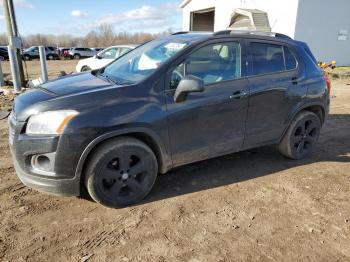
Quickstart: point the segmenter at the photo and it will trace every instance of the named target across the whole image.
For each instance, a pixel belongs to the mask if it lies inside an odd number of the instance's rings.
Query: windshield
[[[100,73],[119,84],[132,84],[141,81],[158,69],[158,67],[185,47],[190,43],[183,40],[175,39],[159,39],[147,43],[131,51],[106,67]]]
[[[23,51],[25,51],[29,52],[34,50],[36,47],[33,46],[33,47],[28,48]]]

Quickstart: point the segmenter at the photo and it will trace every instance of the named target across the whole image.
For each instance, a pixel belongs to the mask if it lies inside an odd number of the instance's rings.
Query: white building
[[[338,65],[350,65],[350,0],[184,0],[180,6],[183,10],[183,31],[215,31],[224,30],[234,23],[234,28],[247,29],[246,21],[250,20],[251,25],[250,29],[260,30],[262,28],[266,31],[266,26],[270,26],[271,31],[285,34],[295,39],[307,42],[318,60],[326,62],[336,60]],[[268,19],[267,25],[264,25],[264,12],[266,12]],[[251,11],[250,17],[244,12]],[[254,24],[258,25],[254,29]],[[247,19],[243,19],[245,15]]]

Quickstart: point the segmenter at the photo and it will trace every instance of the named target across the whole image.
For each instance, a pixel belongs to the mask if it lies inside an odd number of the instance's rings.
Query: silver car
[[[79,59],[83,57],[91,57],[95,55],[96,53],[96,51],[95,51],[90,48],[78,47],[74,47],[69,50],[69,54],[71,59]]]

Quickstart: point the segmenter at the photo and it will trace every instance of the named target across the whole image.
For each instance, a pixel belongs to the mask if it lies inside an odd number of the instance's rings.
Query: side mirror
[[[102,59],[102,57],[97,54],[95,56],[96,59]]]
[[[179,82],[177,89],[175,90],[174,100],[177,104],[186,100],[188,94],[194,92],[203,92],[204,90],[204,85],[203,80],[195,76],[189,75],[185,77]]]

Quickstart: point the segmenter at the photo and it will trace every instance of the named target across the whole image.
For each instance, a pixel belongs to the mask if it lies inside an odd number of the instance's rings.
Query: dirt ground
[[[57,77],[60,73],[62,71],[69,73],[75,72],[75,67],[77,64],[78,60],[48,60],[47,63],[48,73],[49,79],[52,79]],[[38,78],[41,74],[40,65],[40,61],[38,60],[33,60],[31,61],[26,61],[24,64],[24,70],[25,76],[31,80]],[[6,79],[10,79],[10,66],[8,61],[4,61],[6,62],[1,62],[3,72]]]
[[[350,79],[333,82],[331,112],[314,153],[306,160],[294,161],[285,159],[272,147],[264,147],[182,167],[159,177],[150,196],[139,205],[122,209],[107,209],[89,200],[78,198],[60,198],[37,192],[22,185],[16,176],[11,161],[7,140],[8,133],[6,120],[0,120],[0,260],[5,261],[188,261],[192,262],[207,261],[350,261]],[[61,70],[63,63],[73,69],[77,61],[63,61],[50,68],[51,75]]]

